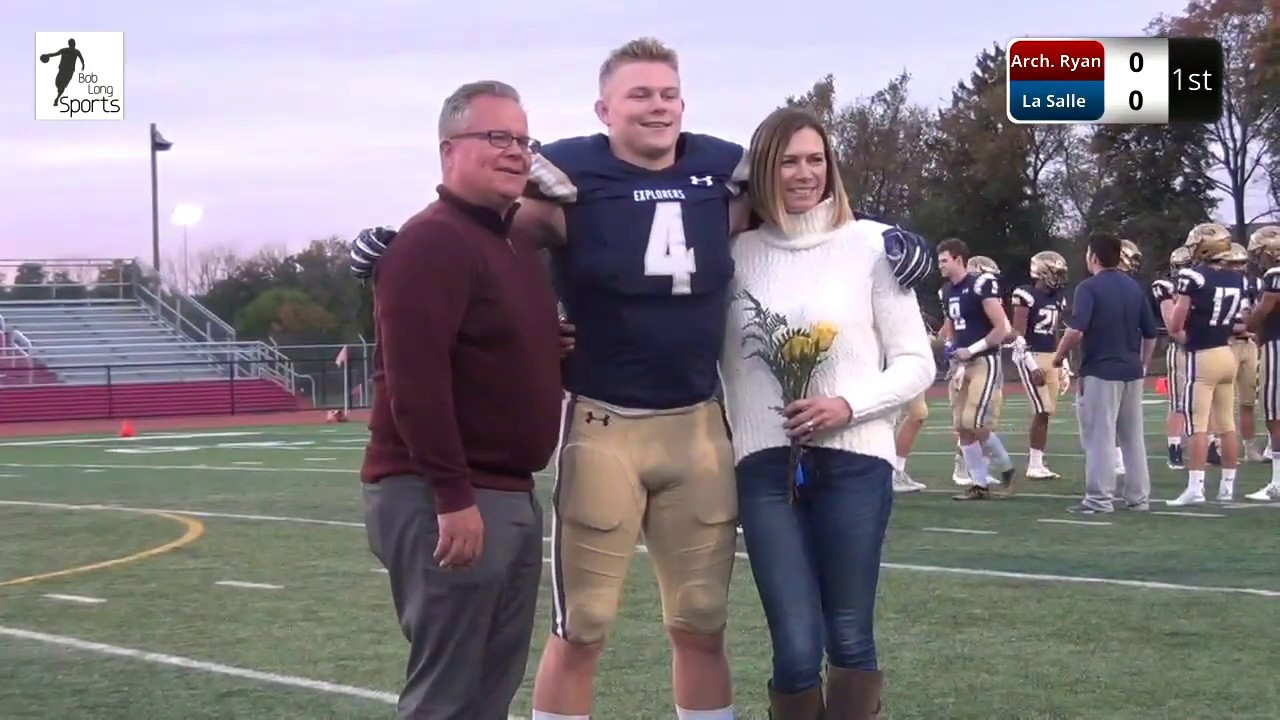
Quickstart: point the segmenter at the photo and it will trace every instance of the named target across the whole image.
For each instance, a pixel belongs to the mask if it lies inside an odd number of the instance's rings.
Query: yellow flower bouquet
[[[767,365],[780,387],[782,404],[770,408],[781,414],[786,406],[807,396],[811,382],[817,369],[826,358],[838,334],[836,326],[827,322],[820,322],[807,326],[792,326],[785,315],[768,309],[751,293],[744,290],[739,295],[739,299],[747,304],[747,320],[744,325],[744,348],[750,343],[755,344],[745,357],[759,359]],[[805,449],[797,439],[791,441],[791,475],[794,480],[792,491],[804,485],[806,480],[802,462]]]

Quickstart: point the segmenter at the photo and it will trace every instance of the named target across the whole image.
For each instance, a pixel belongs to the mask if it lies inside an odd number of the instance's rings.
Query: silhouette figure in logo
[[[40,55],[41,63],[47,63],[51,57],[59,57],[59,67],[55,82],[58,93],[52,105],[56,107],[75,73],[76,60],[80,60],[80,69],[84,71],[85,63],[82,53],[76,49],[75,39],[69,39],[66,47],[54,53]]]

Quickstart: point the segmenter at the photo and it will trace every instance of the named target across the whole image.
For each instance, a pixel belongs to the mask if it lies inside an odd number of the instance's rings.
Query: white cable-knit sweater
[[[937,373],[933,353],[915,293],[901,289],[885,256],[883,233],[889,226],[869,220],[855,220],[832,230],[830,199],[803,215],[793,215],[790,233],[769,225],[737,236],[733,250],[736,267],[734,294],[746,289],[769,309],[786,315],[791,325],[808,325],[822,320],[836,324],[839,333],[810,385],[810,395],[842,396],[852,409],[852,422],[845,427],[817,433],[812,444],[879,457],[895,462],[894,424],[900,408],[929,387]],[[781,405],[780,389],[769,368],[760,359],[744,357],[755,346],[743,347],[743,328],[747,318],[742,300],[731,305],[721,368],[736,460],[763,449],[789,445],[780,415],[769,407]]]

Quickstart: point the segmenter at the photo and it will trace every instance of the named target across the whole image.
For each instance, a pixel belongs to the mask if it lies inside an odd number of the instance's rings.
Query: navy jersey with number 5
[[[713,398],[719,383],[718,369],[734,266],[730,252],[730,201],[741,192],[747,169],[744,147],[709,136],[682,132],[674,166],[661,170],[642,169],[614,156],[605,135],[570,138],[545,145],[534,161],[528,195],[561,204],[566,222],[566,245],[551,251],[567,314],[576,327],[576,345],[564,371],[567,391],[624,408],[669,409],[692,405]]]
[[[956,348],[966,348],[984,338],[994,329],[983,307],[983,300],[990,298],[1000,299],[999,280],[994,274],[984,273],[969,273],[958,284],[944,283],[942,297],[945,316],[950,321],[953,332],[952,340]],[[997,353],[999,347],[991,347],[978,355]]]
[[[1228,345],[1233,330],[1233,326],[1244,302],[1245,286],[1243,274],[1232,270],[1205,265],[1180,269],[1176,278],[1176,294],[1191,297],[1191,307],[1185,326],[1187,351],[1196,351]]]
[[[1012,295],[1012,305],[1027,308],[1027,324],[1024,338],[1030,351],[1040,353],[1054,353],[1057,347],[1057,331],[1060,319],[1064,313],[1066,303],[1065,299],[1058,290],[1037,287],[1033,285],[1016,288]]]

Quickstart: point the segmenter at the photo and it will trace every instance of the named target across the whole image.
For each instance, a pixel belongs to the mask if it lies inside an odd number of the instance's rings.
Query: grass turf
[[[361,456],[364,428],[327,426],[210,430],[125,440],[93,437],[0,441],[0,718],[389,718],[407,650],[392,614],[386,580],[366,547],[355,471]],[[1017,498],[961,504],[950,500],[951,437],[934,422],[921,436],[908,470],[932,491],[898,497],[887,545],[878,614],[878,645],[888,677],[886,718],[954,718],[1146,720],[1197,717],[1274,718],[1280,703],[1273,662],[1280,635],[1273,620],[1280,598],[1278,506],[1212,503],[1173,515],[1141,514],[1077,517],[1063,511],[1078,498],[1083,468],[1071,418],[1064,414],[1051,428],[1049,460],[1064,480],[1023,484]],[[597,684],[597,718],[673,718],[667,648],[661,632],[658,598],[646,556],[639,552]],[[728,641],[741,717],[765,718],[764,683],[769,671],[768,635],[744,558],[735,573]],[[204,533],[179,549],[91,570],[14,584],[17,579],[123,558],[177,540],[193,523],[106,505],[192,512]],[[1185,477],[1163,467],[1161,431],[1148,439],[1156,499],[1173,498]],[[1003,414],[1003,437],[1023,463],[1027,405],[1011,397]],[[546,591],[529,672],[513,713],[528,716],[529,691],[549,612]],[[1268,465],[1242,469],[1238,497],[1266,482]],[[1150,405],[1147,429],[1162,430],[1162,405]],[[274,587],[226,587],[224,580]],[[538,489],[548,495],[551,478],[542,477]]]

